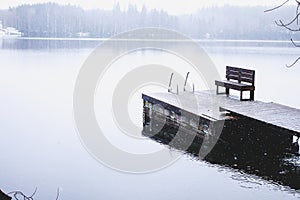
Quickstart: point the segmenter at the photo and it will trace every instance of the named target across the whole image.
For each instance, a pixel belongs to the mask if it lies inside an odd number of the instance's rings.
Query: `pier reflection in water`
[[[287,150],[286,152],[280,151],[276,151],[272,152],[268,151],[264,152],[257,149],[252,145],[248,143],[242,143],[235,145],[226,144],[219,142],[208,155],[203,159],[210,163],[224,166],[240,170],[247,173],[256,175],[262,178],[279,184],[284,186],[288,186],[293,189],[298,190],[300,189],[300,165],[299,160],[300,158],[298,154],[292,153]],[[151,135],[150,137],[156,141],[176,148],[176,145],[170,145],[170,141],[172,140],[173,134],[168,134],[168,131],[163,133],[159,133],[155,135]],[[194,141],[190,148],[185,151],[195,158],[198,158],[198,153],[201,146],[201,142]],[[142,134],[149,137],[149,132],[144,130]]]
[[[238,118],[238,119],[226,121],[220,137],[212,150],[205,156],[204,160],[210,163],[235,169],[250,174],[258,176],[264,179],[283,186],[287,186],[295,190],[300,190],[300,161],[299,153],[293,149],[292,142],[293,136],[279,130],[275,129],[257,121],[246,118]],[[199,153],[205,144],[203,141],[206,136],[205,130],[200,131],[196,125],[193,130],[192,123],[188,131],[187,125],[182,120],[176,119],[176,114],[170,112],[161,114],[158,109],[151,109],[151,113],[149,113],[148,105],[144,105],[144,126],[142,134],[160,143],[165,144],[188,153],[194,158],[199,158]],[[199,121],[202,125],[206,123]],[[174,137],[176,137],[176,141],[174,143]],[[152,114],[150,119],[149,114]]]

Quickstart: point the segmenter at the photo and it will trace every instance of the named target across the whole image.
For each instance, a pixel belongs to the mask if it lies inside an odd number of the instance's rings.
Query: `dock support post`
[[[240,101],[243,101],[243,91],[240,91]]]
[[[296,141],[296,143],[295,141],[292,145],[292,150],[294,153],[298,153],[299,151],[299,136]]]
[[[254,101],[254,90],[251,90],[250,93],[250,100],[253,101]]]

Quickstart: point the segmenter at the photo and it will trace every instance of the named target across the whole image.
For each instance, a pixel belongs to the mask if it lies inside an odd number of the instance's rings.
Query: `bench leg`
[[[219,92],[219,86],[217,85],[216,93],[217,95],[222,94],[226,94],[223,92]]]
[[[226,94],[228,97],[229,93],[229,88],[226,88]]]
[[[216,91],[217,96],[218,95],[221,94],[225,94],[229,95],[229,88],[226,88],[226,92],[219,92],[219,85],[215,85],[217,86]]]
[[[240,101],[243,101],[243,91],[240,91]]]
[[[250,100],[253,101],[254,101],[254,90],[251,90],[250,93]]]

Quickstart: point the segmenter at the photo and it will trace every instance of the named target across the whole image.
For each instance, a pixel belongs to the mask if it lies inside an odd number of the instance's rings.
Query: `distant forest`
[[[166,28],[178,31],[196,39],[262,39],[285,40],[297,37],[297,36],[276,25],[274,21],[280,19],[288,19],[292,18],[294,11],[292,7],[283,8],[280,12],[264,13],[265,7],[245,7],[229,6],[204,8],[195,13],[188,15],[169,15],[166,11],[152,10],[147,10],[145,6],[139,11],[135,5],[129,5],[127,11],[122,11],[117,3],[111,11],[103,10],[85,10],[78,6],[66,5],[61,5],[54,3],[44,3],[46,4],[23,5],[5,10],[0,10],[0,19],[4,27],[14,27],[23,32],[25,37],[97,37],[106,38],[128,30],[144,27],[159,27]]]

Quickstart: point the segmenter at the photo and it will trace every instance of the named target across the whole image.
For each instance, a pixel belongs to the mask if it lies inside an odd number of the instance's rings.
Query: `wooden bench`
[[[254,92],[255,88],[254,84],[255,80],[255,71],[253,70],[246,69],[234,67],[226,66],[226,79],[228,80],[221,81],[215,80],[215,84],[217,87],[216,93],[219,94],[225,94],[229,95],[229,89],[232,89],[240,91],[240,100],[242,101],[246,101],[248,100],[253,101],[254,99]],[[250,91],[250,98],[248,99],[243,99],[243,91]],[[227,88],[225,93],[220,93],[219,90],[219,86]]]

